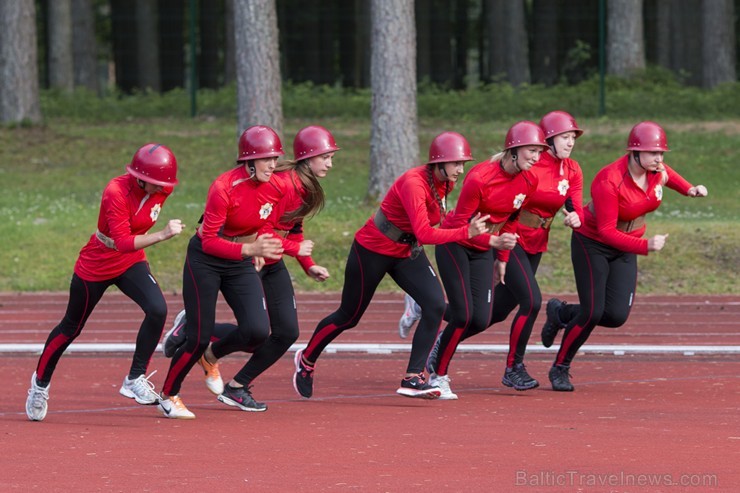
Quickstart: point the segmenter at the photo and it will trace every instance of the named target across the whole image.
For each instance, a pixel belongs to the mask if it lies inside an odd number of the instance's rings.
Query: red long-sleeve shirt
[[[439,223],[441,218],[440,207],[429,185],[427,165],[411,168],[399,177],[391,186],[381,204],[380,208],[388,221],[404,232],[413,233],[420,244],[433,245],[462,240],[468,236],[468,222],[456,228],[439,229],[432,227]],[[393,257],[402,258],[410,256],[411,245],[399,243],[391,240],[378,230],[375,224],[374,215],[355,233],[355,239],[366,248],[377,253]],[[445,201],[445,191],[449,192],[454,186],[453,182],[440,181],[435,176],[433,180],[436,191],[441,199]]]
[[[207,254],[226,259],[241,260],[242,244],[230,241],[219,235],[230,237],[245,236],[257,233],[264,224],[283,195],[283,191],[272,182],[262,183],[250,178],[245,166],[239,166],[222,174],[213,182],[208,191],[202,225],[199,234],[202,240],[203,250]]]
[[[500,161],[489,160],[477,164],[467,173],[455,209],[445,217],[441,228],[457,228],[467,224],[474,215],[479,212],[484,215],[490,215],[489,222],[494,224],[506,222],[498,234],[505,232],[515,233],[517,220],[509,220],[513,213],[525,205],[538,187],[538,177],[530,171],[524,171],[514,174],[505,173]],[[489,250],[491,234],[485,233],[472,238],[458,241],[463,246],[480,251]],[[510,250],[497,250],[497,258],[501,261],[508,261]]]
[[[303,204],[303,200],[307,193],[306,189],[297,174],[292,170],[277,172],[272,175],[270,182],[280,189],[284,195],[276,205],[267,221],[260,229],[259,234],[269,233],[273,234],[281,239],[284,253],[295,257],[306,273],[315,263],[311,256],[298,256],[300,244],[304,239],[302,219],[291,221],[284,221],[282,216],[297,209]],[[278,260],[265,258],[266,265],[275,264]]]
[[[538,177],[538,185],[536,190],[529,199],[523,209],[545,218],[556,216],[569,197],[572,202],[574,210],[583,222],[583,176],[581,168],[577,162],[568,158],[562,160],[553,156],[548,152],[543,152],[539,161],[531,168],[531,172]],[[550,228],[534,228],[518,223],[517,232],[519,236],[518,243],[529,255],[547,251]]]
[[[578,231],[585,236],[613,247],[624,252],[647,255],[648,251],[648,240],[642,238],[646,229],[645,225],[631,232],[624,232],[617,229],[617,221],[631,221],[658,208],[662,200],[664,185],[686,196],[692,185],[668,166],[664,164],[665,174],[647,172],[647,187],[645,191],[633,181],[628,169],[628,154],[598,171],[591,185],[591,194],[593,206],[593,213],[589,207],[584,208],[584,223]]]
[[[136,177],[126,174],[110,180],[103,192],[97,226],[98,231],[113,241],[116,249],[105,246],[95,233],[81,250],[73,271],[81,278],[88,281],[97,282],[112,279],[122,274],[134,264],[147,259],[143,249],[134,250],[134,236],[144,234],[151,229],[157,220],[163,205],[171,192],[169,189],[149,195],[138,185]]]

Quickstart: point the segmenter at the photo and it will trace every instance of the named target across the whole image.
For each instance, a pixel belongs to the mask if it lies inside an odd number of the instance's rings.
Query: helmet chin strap
[[[518,164],[518,155],[516,151],[517,150],[513,150],[511,154],[512,158],[512,162],[515,168],[518,172],[521,172],[522,170]]]
[[[550,137],[545,141],[547,142],[549,147],[553,154],[556,158],[559,158],[558,153],[556,147],[554,143],[554,137]]]
[[[633,158],[640,168],[647,172],[651,170],[642,165],[640,158],[639,151],[632,151]]]
[[[437,163],[437,167],[440,173],[444,179],[448,180],[449,178],[444,165],[446,163]]]
[[[249,159],[246,163],[247,171],[248,169],[250,179],[256,179],[256,169],[254,163],[254,161],[250,160]]]

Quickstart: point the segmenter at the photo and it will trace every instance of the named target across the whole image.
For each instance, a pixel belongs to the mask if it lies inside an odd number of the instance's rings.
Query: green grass
[[[145,142],[158,141],[171,147],[179,160],[181,183],[164,208],[159,226],[168,218],[181,218],[188,226],[187,233],[146,250],[153,269],[165,291],[179,291],[186,244],[201,213],[208,186],[217,175],[232,165],[236,152],[237,131],[232,108],[226,108],[230,89],[216,93],[198,93],[203,106],[212,109],[207,116],[187,117],[186,94],[152,95],[99,99],[84,94],[70,97],[44,93],[45,125],[37,127],[0,128],[0,177],[6,189],[0,197],[0,231],[4,248],[0,250],[0,291],[66,290],[78,251],[95,229],[101,190],[112,177],[122,174],[134,151]],[[662,252],[639,258],[640,273],[638,291],[645,293],[739,293],[737,260],[740,237],[737,226],[740,171],[737,167],[740,121],[731,106],[739,99],[727,100],[727,112],[696,121],[676,109],[666,115],[640,113],[637,105],[631,117],[598,118],[588,110],[583,116],[571,109],[587,132],[579,141],[574,156],[582,165],[587,185],[602,166],[620,157],[630,126],[646,117],[659,121],[667,129],[671,151],[665,160],[692,182],[706,184],[711,195],[704,199],[688,199],[668,190],[660,210],[649,218],[649,233],[670,232],[668,244]],[[335,166],[323,183],[327,196],[326,210],[305,225],[307,236],[316,242],[314,260],[330,269],[333,278],[321,285],[308,279],[292,258],[287,261],[298,290],[341,290],[344,262],[354,234],[374,208],[364,200],[367,185],[370,119],[353,113],[369,110],[368,95],[360,91],[340,94],[334,89],[294,86],[286,89],[285,147],[289,150],[292,137],[304,125],[315,122],[332,130],[342,150],[336,154]],[[534,88],[549,105],[527,99],[521,102],[522,111],[509,116],[495,108],[495,101],[483,112],[478,108],[493,89],[465,94],[429,91],[420,97],[420,154],[425,157],[429,141],[441,130],[452,129],[467,135],[477,161],[499,150],[507,127],[520,118],[538,119],[546,110],[569,107],[552,102],[570,89],[557,87],[550,93]],[[562,227],[553,227],[550,251],[543,257],[538,278],[544,293],[574,292],[569,254],[569,233]],[[718,98],[718,93],[699,93],[680,105],[690,107]],[[381,290],[398,290],[393,281],[384,281]],[[499,101],[505,106],[512,96],[505,90]],[[430,110],[431,93],[441,109]],[[332,108],[336,116],[326,116],[326,107]],[[687,90],[677,87],[677,95]],[[433,259],[433,248],[426,249]]]

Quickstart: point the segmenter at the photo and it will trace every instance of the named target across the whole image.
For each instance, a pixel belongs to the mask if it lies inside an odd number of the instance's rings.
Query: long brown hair
[[[450,183],[448,179],[445,183],[445,195],[444,200],[440,197],[434,184],[434,167],[438,165],[435,163],[427,165],[427,176],[430,187],[433,195],[438,204],[440,209],[440,213],[443,218],[446,216],[446,201],[449,191]]]
[[[301,194],[301,204],[297,209],[287,212],[281,217],[281,221],[288,222],[294,222],[306,218],[310,218],[322,210],[325,204],[325,196],[324,191],[318,179],[312,171],[307,160],[286,160],[278,163],[275,172],[290,171],[294,171],[296,175],[305,189],[305,193]]]

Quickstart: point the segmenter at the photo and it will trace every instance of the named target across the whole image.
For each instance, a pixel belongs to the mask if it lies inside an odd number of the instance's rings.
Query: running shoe
[[[166,417],[172,419],[195,419],[195,414],[190,412],[177,394],[166,399],[160,397],[158,408],[161,413]]]
[[[125,377],[122,385],[119,390],[120,394],[128,398],[134,399],[138,404],[147,405],[156,404],[159,400],[159,395],[154,391],[155,385],[149,380],[156,372],[156,370],[147,376],[143,375],[130,380],[128,376]]]
[[[405,294],[405,308],[404,313],[401,317],[398,324],[400,338],[404,339],[407,338],[411,330],[415,324],[421,317],[422,313],[420,307],[410,295]]]
[[[432,387],[438,387],[442,393],[439,397],[440,400],[457,400],[458,396],[451,391],[450,382],[450,377],[447,375],[437,375],[433,373],[430,374],[429,383]]]
[[[548,348],[551,347],[556,337],[559,330],[563,329],[566,325],[562,323],[559,314],[561,307],[567,303],[555,298],[553,298],[548,301],[546,308],[546,321],[541,331],[541,338],[543,346]]]
[[[400,386],[396,392],[400,395],[413,398],[436,399],[440,397],[442,392],[439,387],[434,387],[425,382],[424,376],[420,374],[409,377],[405,377],[401,382]]]
[[[554,391],[573,391],[574,388],[570,381],[569,366],[563,365],[553,365],[549,372],[549,377]]]
[[[250,391],[251,387],[233,387],[230,385],[226,385],[223,393],[218,396],[218,400],[230,406],[237,407],[244,411],[255,412],[262,412],[267,410],[267,405],[263,403],[255,401]]]
[[[32,376],[30,389],[28,391],[28,395],[26,403],[26,413],[29,420],[36,421],[42,421],[46,416],[48,408],[49,390],[50,384],[46,387],[42,387],[38,385],[35,371]]]
[[[181,310],[177,315],[170,330],[164,336],[162,344],[162,349],[165,357],[170,358],[174,355],[178,348],[185,343],[186,337],[184,328],[186,323],[186,314],[185,310]]]
[[[220,372],[218,363],[213,363],[208,362],[204,354],[198,361],[198,363],[203,369],[205,376],[205,384],[209,391],[215,395],[220,395],[224,390],[224,384]]]
[[[526,370],[524,363],[518,363],[512,368],[506,368],[505,373],[502,379],[502,384],[508,387],[511,387],[518,391],[522,391],[536,388],[539,386],[539,382],[530,376]]]
[[[299,350],[295,353],[294,360],[296,370],[293,376],[293,382],[294,388],[299,395],[305,398],[309,398],[312,396],[313,386],[313,377],[314,367],[306,365],[303,361],[302,355],[304,350]]]

